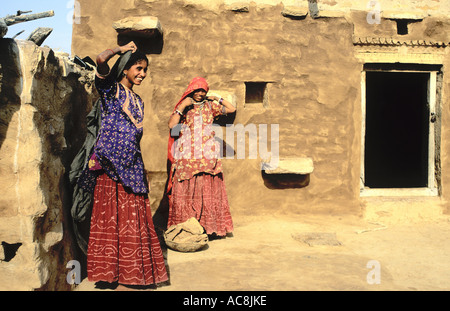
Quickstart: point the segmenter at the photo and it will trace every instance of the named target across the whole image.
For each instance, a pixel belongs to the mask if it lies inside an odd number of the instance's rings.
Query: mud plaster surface
[[[267,216],[234,216],[235,228],[233,237],[210,241],[206,249],[193,253],[183,253],[167,250],[165,254],[170,274],[170,285],[158,287],[156,291],[225,291],[256,290],[261,291],[342,290],[351,291],[356,290],[371,291],[384,290],[393,291],[404,290],[408,291],[450,290],[450,263],[448,259],[450,248],[447,238],[450,233],[450,220],[448,216],[432,220],[386,224],[379,222],[371,222],[351,216],[322,216],[282,215],[277,217]],[[311,246],[292,237],[306,232],[331,233],[342,244],[338,246],[328,245]],[[367,268],[367,263],[372,260],[378,261],[381,269],[380,284],[368,284],[367,275],[374,268]],[[84,279],[77,289],[83,291],[106,290],[97,288],[95,284]],[[119,287],[113,290],[137,290],[124,287]]]

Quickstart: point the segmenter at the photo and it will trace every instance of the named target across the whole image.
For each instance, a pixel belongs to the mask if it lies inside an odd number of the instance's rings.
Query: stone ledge
[[[262,162],[262,168],[266,174],[292,174],[305,175],[310,174],[314,171],[314,167],[312,158],[306,157],[301,158],[283,158],[279,159],[278,164],[276,167],[270,163],[266,162]]]
[[[249,11],[249,4],[244,2],[235,2],[228,5],[227,4],[227,9],[234,12],[239,13],[248,13]]]
[[[346,12],[345,11],[331,10],[320,10],[318,14],[317,18],[343,18],[346,16]]]
[[[158,18],[151,16],[145,16],[141,17],[130,17],[122,19],[113,23],[112,26],[118,33],[120,35],[135,36],[148,38],[153,37],[158,35],[162,35],[163,31],[162,27]]]
[[[288,18],[295,19],[303,19],[307,17],[310,13],[310,11],[308,7],[293,6],[286,6],[281,13],[283,16]],[[315,14],[317,15],[315,16],[310,16],[313,18],[343,18],[347,15],[345,11],[331,10],[321,10]]]
[[[304,18],[309,14],[309,10],[308,7],[288,6],[286,6],[281,13],[284,17],[286,17],[296,19],[300,19]]]
[[[381,17],[387,19],[392,19],[397,20],[397,19],[418,20],[422,20],[427,17],[429,16],[429,14],[425,12],[412,12],[392,11],[381,11]]]

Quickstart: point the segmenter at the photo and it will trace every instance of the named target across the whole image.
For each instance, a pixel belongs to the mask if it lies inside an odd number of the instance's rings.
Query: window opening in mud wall
[[[409,33],[409,24],[413,23],[417,23],[423,21],[420,19],[417,20],[413,19],[392,19],[396,22],[397,28],[397,34],[400,35],[408,35]]]
[[[408,33],[408,22],[404,20],[398,20],[396,21],[397,25],[397,34],[402,35],[407,35]]]
[[[365,119],[364,127],[363,164],[362,178],[363,188],[385,189],[390,188],[423,188],[432,189],[436,187],[435,165],[436,143],[435,139],[436,105],[436,87],[437,73],[407,70],[367,70],[365,74],[365,105],[364,109]]]
[[[268,107],[268,99],[267,82],[245,82],[245,105],[250,104],[248,105],[257,104],[261,104],[265,107]]]

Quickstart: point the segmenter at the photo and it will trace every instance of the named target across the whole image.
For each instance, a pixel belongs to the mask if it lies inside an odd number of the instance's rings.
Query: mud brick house
[[[72,53],[93,58],[104,49],[133,40],[148,53],[150,60],[150,79],[138,91],[147,102],[143,154],[152,186],[153,207],[157,209],[161,201],[166,175],[167,120],[178,98],[192,77],[199,75],[207,79],[212,89],[233,99],[238,109],[236,115],[221,121],[227,147],[239,152],[239,125],[245,133],[245,157],[230,156],[224,160],[225,177],[233,212],[246,214],[269,213],[338,213],[367,214],[386,207],[393,213],[407,207],[419,214],[448,212],[448,151],[449,83],[445,68],[449,65],[450,21],[450,7],[447,1],[244,1],[157,1],[153,0],[93,2],[81,0],[81,22],[74,25]],[[267,134],[267,149],[274,157],[278,151],[279,160],[275,166],[260,166],[266,156],[251,143],[255,135],[264,141]],[[236,136],[225,135],[226,123],[234,125]]]
[[[224,0],[119,0],[97,1],[78,0],[72,39],[72,56],[96,58],[98,53],[133,40],[150,57],[149,76],[136,91],[146,102],[142,152],[150,185],[150,197],[156,226],[163,226],[167,213],[164,191],[167,178],[168,117],[193,76],[204,76],[208,81],[212,92],[227,98],[237,106],[237,113],[217,120],[217,132],[224,143],[224,176],[233,216],[313,214],[420,219],[450,213],[450,74],[450,1],[434,0],[289,0],[234,1]],[[2,195],[0,199],[0,289],[71,289],[66,279],[67,265],[79,252],[74,241],[69,214],[70,193],[66,184],[71,161],[82,144],[86,132],[85,117],[97,95],[93,85],[94,72],[82,68],[51,50],[18,40],[0,39],[0,167]]]

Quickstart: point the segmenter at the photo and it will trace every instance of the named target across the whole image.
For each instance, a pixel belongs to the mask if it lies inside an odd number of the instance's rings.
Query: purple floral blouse
[[[122,183],[124,187],[130,189],[133,193],[140,194],[148,193],[148,187],[144,173],[144,166],[140,148],[140,143],[143,133],[144,103],[138,95],[120,83],[109,77],[103,79],[96,75],[95,84],[102,100],[102,121],[94,151],[96,157],[101,167],[110,178],[117,182]],[[92,192],[95,186],[95,172],[88,164],[80,177],[79,182],[80,186],[87,190]]]

